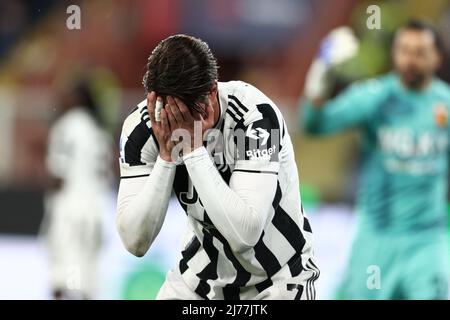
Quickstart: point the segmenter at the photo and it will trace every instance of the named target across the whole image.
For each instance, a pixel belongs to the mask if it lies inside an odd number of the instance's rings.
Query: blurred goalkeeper
[[[448,85],[434,76],[441,63],[442,44],[434,28],[420,21],[411,21],[396,32],[392,50],[394,71],[380,77],[355,84],[333,99],[329,99],[330,80],[329,71],[331,67],[353,56],[358,48],[358,42],[349,28],[343,27],[332,32],[322,43],[318,57],[314,62],[307,76],[302,117],[307,133],[323,135],[331,134],[356,126],[363,131],[363,168],[357,200],[358,227],[346,276],[341,293],[345,299],[447,299],[449,270],[446,231],[446,208],[448,157],[448,115],[450,103],[450,90]],[[369,282],[373,270],[380,270],[380,285]]]

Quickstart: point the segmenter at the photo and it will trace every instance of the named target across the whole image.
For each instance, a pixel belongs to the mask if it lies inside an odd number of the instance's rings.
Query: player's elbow
[[[314,123],[307,123],[303,128],[303,130],[302,130],[307,136],[316,137],[326,137],[330,135],[332,133],[323,128],[318,124]]]
[[[299,114],[298,112],[299,118],[299,122],[301,131],[307,135],[314,136],[319,136],[326,135],[326,132],[323,130],[319,115],[317,114],[312,105],[306,105],[301,108]]]
[[[320,124],[311,119],[306,119],[301,123],[302,131],[302,132],[306,134],[306,135],[315,136],[319,136],[324,135],[324,133],[320,127]]]
[[[132,254],[137,257],[143,257],[146,253],[150,247],[150,243],[147,239],[143,239],[139,234],[134,232],[129,231],[119,217],[117,220],[117,229],[122,242],[126,250]]]
[[[248,237],[248,236],[244,239],[241,238],[237,239],[232,240],[234,241],[229,241],[230,246],[233,252],[240,253],[244,252],[254,247],[258,242],[260,238],[260,234],[259,236],[252,236]]]
[[[144,246],[138,243],[128,242],[126,242],[122,240],[123,243],[128,252],[135,256],[139,258],[143,257],[147,252],[148,250],[148,246]]]
[[[264,222],[261,218],[255,211],[250,214],[247,213],[245,216],[247,218],[242,221],[242,228],[239,232],[235,231],[236,234],[233,241],[230,242],[231,249],[236,252],[243,252],[252,248],[257,245],[262,235],[264,226]]]
[[[139,239],[126,239],[122,238],[122,241],[126,250],[132,254],[137,257],[143,257],[146,253],[148,251],[149,245],[145,243]]]
[[[309,123],[304,123],[303,126],[302,130],[305,134],[310,135],[317,135],[317,130]]]

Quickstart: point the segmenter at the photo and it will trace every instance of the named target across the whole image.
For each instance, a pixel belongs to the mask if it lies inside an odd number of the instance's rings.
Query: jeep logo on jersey
[[[248,137],[257,140],[262,139],[262,141],[261,145],[265,145],[270,135],[267,130],[260,128],[253,129],[253,123],[249,125],[248,129],[247,127],[246,136]]]

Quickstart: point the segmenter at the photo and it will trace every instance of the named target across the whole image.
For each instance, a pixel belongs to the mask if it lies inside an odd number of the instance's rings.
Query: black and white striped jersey
[[[233,174],[246,172],[246,179],[253,179],[259,175],[268,175],[275,176],[277,180],[276,192],[265,195],[270,198],[272,205],[263,230],[257,242],[253,247],[238,251],[232,249],[229,243],[213,223],[192,182],[186,167],[182,162],[177,165],[173,186],[173,190],[188,218],[188,228],[182,251],[182,257],[177,267],[187,285],[200,296],[206,299],[227,299],[252,298],[279,280],[298,277],[304,272],[312,273],[311,284],[318,276],[319,272],[314,262],[312,246],[312,232],[309,222],[303,212],[299,191],[298,173],[292,144],[282,114],[273,102],[259,90],[251,85],[241,81],[218,82],[218,97],[221,113],[218,123],[205,141],[206,148],[223,180],[228,184]],[[143,179],[150,174],[158,155],[158,143],[153,135],[145,99],[132,112],[125,120],[121,137],[120,165],[122,178],[135,179]],[[311,288],[304,288],[310,291],[311,299],[314,294]],[[259,192],[265,193],[263,183]]]

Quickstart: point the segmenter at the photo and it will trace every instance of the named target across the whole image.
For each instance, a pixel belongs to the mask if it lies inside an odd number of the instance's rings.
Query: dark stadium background
[[[294,141],[300,174],[303,201],[315,232],[316,252],[323,273],[318,285],[318,298],[333,298],[333,289],[342,275],[353,223],[352,204],[358,170],[358,134],[352,132],[321,140],[302,137],[297,119],[297,108],[306,72],[321,38],[334,27],[346,24],[352,26],[361,41],[361,50],[357,57],[338,70],[339,89],[354,80],[376,75],[389,70],[389,45],[395,28],[411,17],[424,17],[433,22],[446,35],[450,34],[450,3],[444,0],[423,1],[419,0],[397,1],[321,0],[131,0],[60,1],[52,0],[0,0],[0,299],[48,299],[49,295],[46,252],[38,233],[42,217],[45,176],[44,164],[47,136],[56,102],[54,88],[77,73],[89,74],[111,136],[117,142],[122,120],[135,104],[143,99],[144,93],[141,82],[147,57],[157,42],[170,34],[185,33],[197,36],[207,41],[220,62],[220,80],[240,79],[257,86],[277,103],[288,122],[288,127]],[[118,166],[115,161],[110,167],[116,178],[110,192],[111,206],[104,218],[104,237],[97,298],[128,299],[152,298],[163,280],[165,272],[177,259],[179,238],[175,237],[184,226],[184,216],[175,203],[171,205],[168,220],[155,246],[144,259],[134,258],[123,249],[114,228],[115,194],[117,187]],[[382,30],[366,29],[367,9],[368,4],[378,4],[382,10]],[[66,7],[75,3],[81,7],[81,30],[68,30],[66,26]],[[442,78],[450,80],[450,69],[443,67]],[[115,158],[119,151],[114,143]],[[444,40],[449,44],[450,38],[445,36]]]

